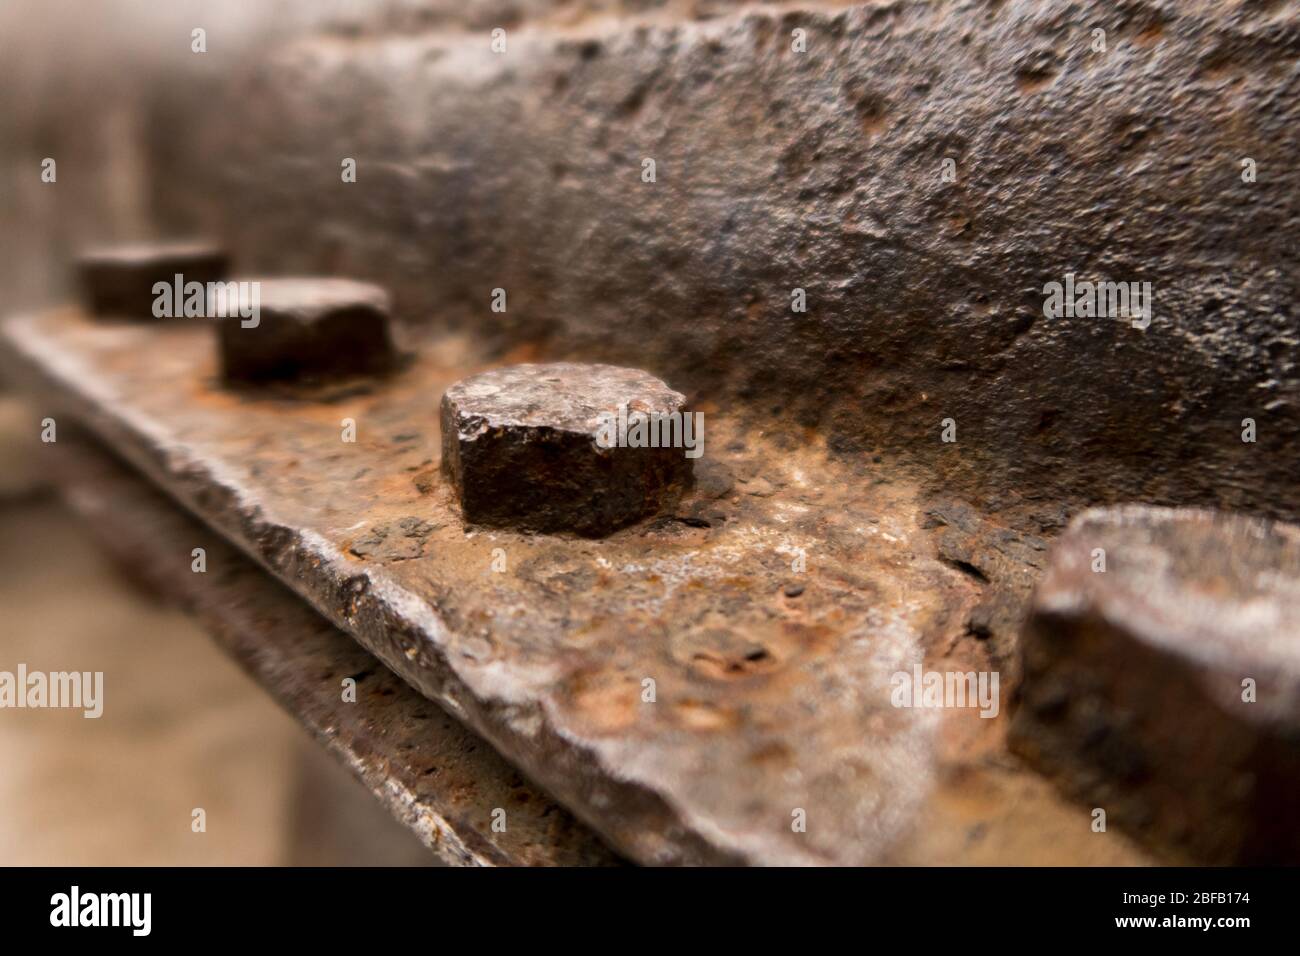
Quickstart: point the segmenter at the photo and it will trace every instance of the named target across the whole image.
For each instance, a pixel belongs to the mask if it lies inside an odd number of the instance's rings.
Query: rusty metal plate
[[[92,325],[75,309],[11,320],[4,326],[9,356],[45,399],[88,423],[146,473],[263,563],[420,691],[471,726],[620,850],[646,863],[1129,862],[1141,859],[1120,839],[1089,841],[1086,810],[1063,805],[1005,754],[1005,719],[981,720],[975,711],[891,707],[890,675],[919,666],[988,670],[992,643],[971,634],[968,615],[998,584],[941,555],[916,486],[885,473],[855,472],[828,459],[814,439],[796,446],[741,427],[701,395],[692,404],[707,415],[706,453],[697,465],[697,487],[674,512],[597,541],[465,528],[439,470],[438,402],[446,386],[483,366],[459,339],[424,343],[403,372],[380,383],[355,382],[326,388],[227,391],[218,385],[212,329],[192,322],[152,327]],[[355,422],[356,442],[342,441],[345,418]]]
[[[592,833],[504,762],[490,746],[420,695],[210,529],[188,516],[148,483],[91,443],[59,436],[55,478],[66,501],[85,518],[98,539],[142,581],[194,614],[221,646],[439,858],[450,865],[604,866],[621,862]],[[190,556],[193,548],[205,549],[206,573],[193,573]],[[343,700],[343,679],[356,681],[354,701]]]

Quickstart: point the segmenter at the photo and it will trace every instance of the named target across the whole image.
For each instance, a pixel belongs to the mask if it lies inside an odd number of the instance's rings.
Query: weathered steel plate
[[[1086,811],[1063,807],[1005,755],[1003,719],[981,720],[974,710],[933,711],[890,706],[890,677],[915,665],[988,670],[990,642],[975,639],[967,626],[970,611],[997,587],[940,559],[942,540],[913,486],[884,474],[857,474],[828,460],[815,441],[795,447],[737,427],[703,395],[692,400],[709,417],[697,488],[676,513],[598,541],[465,529],[439,473],[438,401],[445,386],[481,366],[456,339],[424,345],[403,372],[379,384],[353,383],[319,391],[228,391],[218,387],[211,329],[191,322],[152,327],[96,325],[70,310],[7,322],[8,349],[50,400],[85,421],[148,474],[272,570],[415,687],[470,725],[619,849],[641,862],[851,863],[1031,860],[1113,862],[1135,859],[1120,839],[1089,842]],[[341,441],[345,418],[356,422],[356,443]]]
[[[133,574],[194,614],[222,646],[439,858],[450,865],[616,865],[619,859],[573,817],[525,780],[486,744],[407,685],[242,554],[103,451],[65,435],[57,443],[56,480],[64,496],[112,552],[128,564]],[[193,548],[205,549],[206,572],[194,573],[190,558]],[[343,679],[355,680],[355,701],[344,701]]]

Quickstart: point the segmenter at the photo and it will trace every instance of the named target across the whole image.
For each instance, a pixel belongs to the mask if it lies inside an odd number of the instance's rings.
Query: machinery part
[[[962,672],[999,670],[993,641],[968,633],[970,612],[1006,581],[1019,589],[1017,565],[1029,549],[1004,527],[960,518],[958,505],[928,502],[906,478],[882,468],[856,473],[815,446],[782,443],[723,414],[709,417],[709,453],[697,463],[695,485],[670,513],[597,540],[465,527],[437,461],[440,439],[429,399],[483,366],[461,336],[418,342],[410,363],[393,377],[308,401],[265,391],[214,389],[209,330],[181,322],[146,328],[97,326],[73,309],[7,320],[0,327],[0,357],[45,413],[84,422],[142,472],[268,568],[410,684],[462,720],[620,852],[641,863],[859,864],[877,862],[1141,862],[1146,858],[1118,833],[1097,841],[1083,813],[1006,755],[1004,718],[982,719],[974,709],[899,708],[891,700],[891,678],[916,666]],[[978,575],[935,546],[941,532],[948,551],[978,563]],[[356,422],[356,442],[340,442],[342,416]],[[929,528],[937,506],[950,523]]]
[[[185,284],[196,282],[202,285],[224,279],[228,268],[228,256],[220,246],[202,241],[170,241],[113,246],[87,250],[78,258],[77,269],[85,303],[89,311],[95,315],[136,321],[156,319],[154,304],[157,298],[155,286],[161,282],[171,289],[180,276]],[[178,304],[172,300],[173,315],[181,315]]]
[[[389,326],[389,296],[380,286],[339,278],[256,279],[239,283],[239,306],[218,317],[218,334],[222,372],[227,379],[251,382],[303,379],[330,380],[348,376],[383,373],[395,367],[396,354]]]
[[[1052,548],[1045,573],[1034,598],[1023,639],[1024,677],[1013,742],[1035,764],[1062,778],[1066,789],[1107,812],[1108,822],[1125,827],[1160,850],[1208,862],[1294,862],[1300,858],[1300,822],[1294,811],[1300,776],[1300,527],[1202,510],[1129,506],[1083,512]]]
[[[446,390],[441,403],[442,466],[468,522],[542,532],[569,530],[598,537],[658,512],[675,502],[691,481],[693,460],[703,449],[702,416],[686,411],[685,398],[646,372],[603,365],[552,363],[495,369],[460,381]]]

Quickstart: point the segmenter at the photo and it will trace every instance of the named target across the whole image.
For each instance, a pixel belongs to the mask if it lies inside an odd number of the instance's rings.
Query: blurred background
[[[167,607],[100,550],[45,482],[39,415],[0,380],[0,669],[107,671],[104,716],[90,721],[74,710],[3,710],[0,717],[0,865],[114,865],[431,864],[432,856],[180,611]],[[223,36],[222,47],[246,52],[277,33],[371,4],[316,2],[157,2],[145,0],[5,0],[0,9],[0,281],[5,314],[69,299],[72,255],[86,243],[148,237],[157,229],[147,203],[142,143],[148,132],[139,102],[156,91],[161,71],[220,69],[220,61],[191,56],[187,39],[196,17]],[[32,173],[46,156],[58,157],[58,193]],[[198,806],[207,811],[207,831],[191,832],[191,812]]]
[[[431,865],[430,853],[286,714],[181,611],[165,606],[102,551],[44,481],[38,415],[11,394],[0,397],[0,660],[0,670],[13,672],[21,661],[32,671],[105,671],[104,714],[87,720],[79,710],[2,710],[0,717],[0,866],[214,865]],[[199,805],[207,814],[207,831],[191,832],[191,813]]]
[[[432,864],[428,851],[258,687],[183,612],[165,606],[101,551],[43,481],[38,415],[10,394],[0,399],[0,669],[13,672],[21,661],[32,671],[104,671],[106,708],[99,719],[85,719],[79,710],[5,709],[0,719],[0,865],[374,865]],[[206,810],[207,831],[191,832],[191,812],[197,806]]]

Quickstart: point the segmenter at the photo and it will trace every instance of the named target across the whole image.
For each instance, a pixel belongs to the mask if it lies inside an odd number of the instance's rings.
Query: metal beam
[[[55,478],[62,494],[112,554],[128,564],[133,574],[194,615],[228,653],[439,858],[452,865],[612,865],[620,861],[595,836],[505,762],[485,743],[419,694],[220,537],[95,445],[64,433],[57,442]],[[204,572],[193,571],[194,548],[203,548]],[[355,681],[352,700],[345,699],[344,679]]]
[[[744,428],[707,406],[710,451],[696,464],[696,486],[673,513],[596,541],[465,527],[439,469],[438,399],[446,386],[483,366],[457,339],[422,342],[407,369],[381,383],[230,390],[218,384],[211,325],[185,321],[148,327],[94,323],[74,309],[4,323],[5,352],[47,408],[85,422],[148,476],[263,564],[419,691],[465,722],[620,851],[644,863],[746,862],[778,864],[1029,860],[1121,862],[1137,859],[1122,841],[1090,842],[1083,811],[1062,805],[1036,776],[1019,769],[1005,752],[1005,719],[982,720],[975,711],[893,707],[890,677],[915,666],[987,670],[1003,666],[986,629],[1014,614],[983,615],[983,635],[967,627],[975,608],[1018,606],[1033,581],[1032,544],[971,514],[968,528],[926,520],[934,505],[900,474],[857,475],[830,460],[815,443],[792,445]],[[997,554],[976,576],[947,554],[959,529],[966,564]],[[987,844],[972,850],[970,832],[990,834]],[[974,786],[988,799],[963,799]]]

